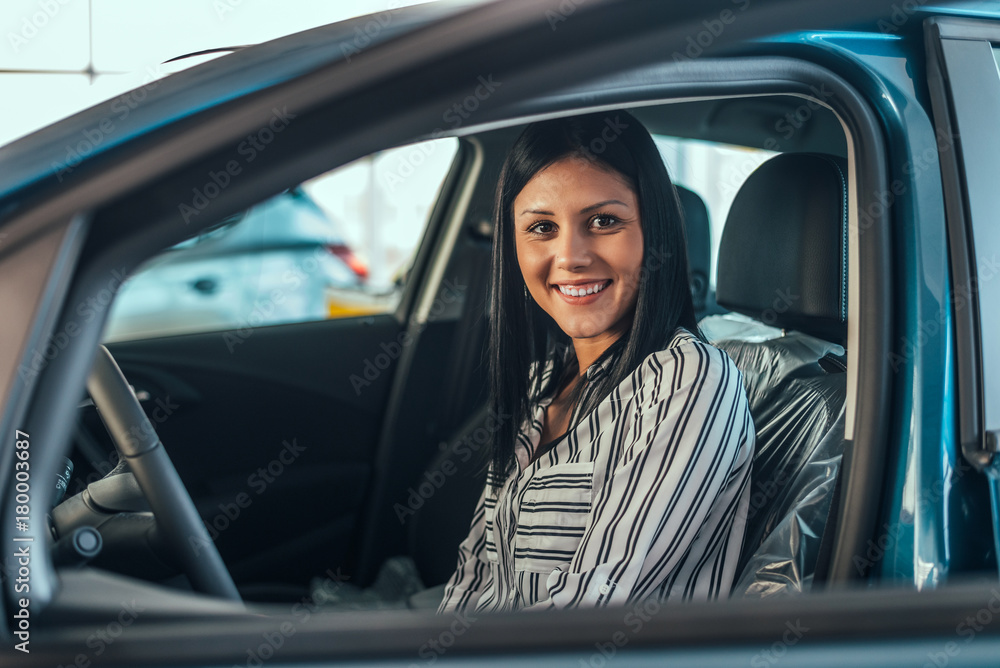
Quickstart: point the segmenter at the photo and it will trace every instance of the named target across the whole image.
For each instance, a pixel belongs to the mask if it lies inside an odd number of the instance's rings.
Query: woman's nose
[[[556,264],[557,268],[569,271],[577,271],[589,265],[592,260],[589,241],[584,234],[571,228],[560,235],[557,241],[557,249]]]

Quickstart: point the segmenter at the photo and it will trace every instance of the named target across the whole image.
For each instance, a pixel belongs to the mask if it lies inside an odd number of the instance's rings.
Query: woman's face
[[[620,174],[580,157],[566,157],[536,173],[514,200],[513,213],[516,255],[523,278],[532,298],[574,340],[589,339],[591,343],[609,345],[628,328],[636,302],[643,251],[643,239],[637,196]]]

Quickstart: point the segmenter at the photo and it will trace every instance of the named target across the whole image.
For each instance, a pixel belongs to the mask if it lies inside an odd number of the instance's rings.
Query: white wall
[[[392,7],[420,4],[426,0],[199,0],[1,0],[0,5],[0,146],[93,104],[145,83],[162,71],[158,65],[171,58],[210,48],[252,44],[355,16],[385,11]]]

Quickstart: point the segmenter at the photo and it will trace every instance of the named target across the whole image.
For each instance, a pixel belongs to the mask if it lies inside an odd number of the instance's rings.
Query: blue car
[[[533,665],[996,666],[1000,660],[1000,488],[1000,280],[1000,198],[992,163],[1000,152],[1000,6],[989,2],[712,0],[695,4],[615,0],[438,3],[385,11],[239,50],[82,112],[0,149],[0,349],[3,665],[31,666],[498,665],[517,660]],[[488,279],[496,179],[505,154],[524,126],[538,119],[606,112],[611,142],[621,109],[635,115],[655,138],[681,195],[695,304],[703,330],[742,370],[757,436],[746,531],[734,590],[717,601],[511,614],[434,614],[484,482],[476,462],[501,417],[487,411],[483,345],[489,320]],[[413,239],[390,310],[334,319],[306,308],[280,322],[249,319],[259,301],[225,297],[239,326],[219,324],[161,296],[181,289],[166,277],[143,288],[138,268],[193,263],[232,216],[279,201],[304,183],[392,147],[398,158],[369,183],[368,212],[389,209],[375,192],[434,192],[430,213],[410,226],[371,226],[373,248]],[[148,313],[150,326],[115,336],[115,308]],[[256,283],[280,280],[288,266],[251,271]],[[104,139],[68,162],[67,153],[97,131]],[[447,176],[420,181],[433,162],[447,159]],[[345,261],[344,280],[361,282]]]

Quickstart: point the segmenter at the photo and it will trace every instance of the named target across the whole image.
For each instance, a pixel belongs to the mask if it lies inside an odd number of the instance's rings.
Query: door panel
[[[210,533],[238,583],[266,582],[306,583],[310,577],[344,563],[367,486],[383,409],[397,359],[385,354],[378,342],[396,340],[401,324],[391,315],[267,327],[241,332],[208,333],[119,343],[108,346],[144,404],[145,409],[200,511]],[[114,465],[110,444],[93,408],[84,411],[83,425],[88,433],[99,437],[108,460],[91,473],[91,480]],[[237,346],[226,347],[236,335],[243,337]]]

